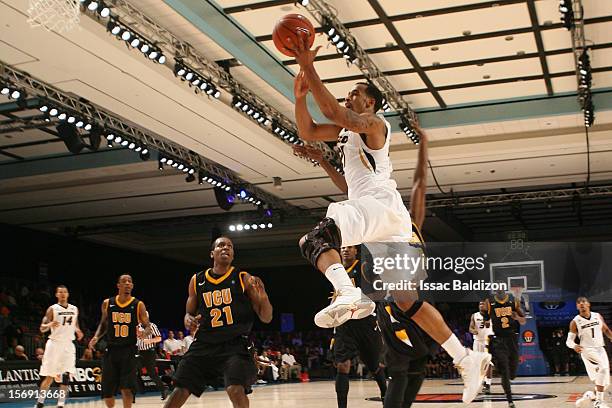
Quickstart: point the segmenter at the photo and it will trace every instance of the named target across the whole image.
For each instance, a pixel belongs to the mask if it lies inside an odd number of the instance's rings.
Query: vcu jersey
[[[225,274],[219,277],[214,277],[210,269],[195,274],[194,285],[198,300],[198,312],[202,317],[199,328],[195,335],[196,340],[200,343],[221,343],[250,333],[254,320],[252,304],[244,290],[244,284],[243,279],[247,272],[240,272],[232,266]]]
[[[61,325],[55,328],[51,327],[51,333],[48,338],[55,341],[68,342],[72,342],[75,338],[75,333],[78,316],[78,309],[76,306],[69,304],[65,307],[55,303],[51,308],[53,312],[53,317],[52,321],[58,322]]]
[[[578,337],[580,340],[580,346],[585,347],[604,347],[605,345],[602,329],[603,326],[600,314],[592,311],[588,319],[578,314],[573,320],[576,324],[578,333]]]
[[[497,296],[493,296],[490,300],[488,315],[491,320],[494,334],[498,337],[508,337],[514,335],[516,332],[516,321],[510,316],[519,309],[519,301],[507,293],[501,300]]]
[[[137,337],[136,333],[137,327],[139,323],[138,318],[138,313],[142,302],[132,296],[126,303],[120,303],[117,296],[109,298],[107,312],[107,331],[106,338],[109,347],[118,346],[136,346]]]

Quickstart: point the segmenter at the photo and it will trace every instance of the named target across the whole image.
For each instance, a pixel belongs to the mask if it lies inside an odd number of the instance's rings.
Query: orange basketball
[[[278,50],[285,55],[290,56],[294,56],[291,43],[289,39],[296,45],[299,39],[298,33],[303,33],[308,36],[308,48],[312,47],[314,41],[315,31],[311,22],[305,17],[299,14],[288,14],[278,21],[274,29],[272,38],[275,45]]]

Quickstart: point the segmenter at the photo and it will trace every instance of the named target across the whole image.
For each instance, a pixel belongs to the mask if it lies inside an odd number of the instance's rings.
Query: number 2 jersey
[[[585,347],[604,347],[605,345],[602,328],[603,328],[602,319],[599,313],[591,312],[588,319],[578,314],[573,320],[576,324],[578,333],[578,337],[580,340],[580,346]]]
[[[106,339],[109,347],[122,346],[136,346],[137,337],[136,332],[138,324],[138,313],[142,302],[136,298],[132,297],[124,303],[120,303],[117,296],[109,298],[107,309],[107,328]]]
[[[75,338],[75,333],[78,316],[78,309],[76,306],[69,304],[65,307],[59,304],[55,304],[51,306],[53,313],[53,317],[52,321],[58,322],[60,326],[51,329],[51,334],[49,335],[49,339],[62,342],[72,342]]]
[[[512,314],[520,308],[519,303],[513,296],[507,294],[501,299],[494,295],[490,300],[490,303],[487,317],[491,319],[493,330],[496,337],[509,337],[515,334],[517,330],[515,319],[512,319]]]
[[[221,343],[250,333],[254,319],[254,313],[252,305],[245,291],[245,284],[244,279],[247,273],[239,270],[232,266],[224,275],[217,277],[211,274],[211,269],[197,273],[194,280],[194,285],[198,300],[198,312],[202,317],[199,328],[195,335],[195,343]]]

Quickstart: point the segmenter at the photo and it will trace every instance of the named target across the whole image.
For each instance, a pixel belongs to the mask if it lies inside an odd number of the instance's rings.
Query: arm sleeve
[[[575,333],[569,332],[568,335],[566,343],[566,346],[571,349],[575,349],[574,348],[576,345],[575,341],[576,335]]]

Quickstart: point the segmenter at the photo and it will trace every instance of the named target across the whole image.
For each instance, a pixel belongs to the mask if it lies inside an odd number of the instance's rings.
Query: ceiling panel
[[[594,73],[592,76],[593,88],[607,88],[612,87],[612,72],[609,71],[607,72]]]
[[[421,89],[426,88],[425,84],[421,79],[419,75],[415,73],[398,75],[386,77],[396,89],[400,91],[403,90],[408,90]]]
[[[417,109],[433,107],[439,107],[437,102],[431,93],[421,93],[417,94],[406,95],[402,98],[407,101],[411,107]]]
[[[388,15],[392,15],[412,13],[429,10],[434,10],[457,6],[480,3],[485,2],[489,0],[414,0],[408,1],[386,0],[378,0]]]
[[[482,66],[470,66],[428,71],[427,74],[435,86],[442,86],[456,84],[476,82],[506,78],[519,77],[542,74],[541,65],[538,58],[532,58],[515,61],[509,61],[486,64]]]
[[[458,89],[443,91],[439,93],[449,105],[476,101],[497,100],[516,97],[519,95],[523,96],[536,95],[542,95],[546,94],[545,84],[543,80],[534,80],[530,81],[523,81],[493,85],[485,86],[473,87],[469,89]]]
[[[369,4],[367,0],[334,0],[327,3],[332,7],[336,9],[338,17],[344,22],[348,22],[366,20],[379,18],[376,13]]]
[[[590,56],[591,64],[593,68],[603,67],[607,67],[612,66],[612,48],[608,48],[602,49],[591,50]]]
[[[29,129],[27,130],[9,132],[11,133],[0,134],[0,147],[5,146],[44,140],[56,140],[58,139],[54,136],[36,129]]]
[[[436,46],[437,50],[430,47],[424,47],[416,48],[412,50],[417,59],[422,66],[430,66],[437,62],[441,64],[463,61],[479,60],[480,59],[515,55],[520,52],[525,53],[530,53],[537,52],[537,46],[532,33],[521,34],[514,35],[512,41],[506,41],[504,36],[485,39],[468,41],[457,44],[457,43]]]
[[[544,25],[550,22],[554,24],[561,22],[561,14],[559,10],[559,0],[541,0],[535,2],[535,6],[539,24]]]
[[[405,69],[409,69],[413,67],[402,51],[393,51],[389,52],[372,54],[370,56],[371,60],[376,64],[379,69],[384,72],[394,70]]]
[[[530,26],[530,22],[528,10],[525,4],[515,4],[484,9],[474,10],[446,15],[439,15],[396,22],[394,23],[406,43],[410,43],[461,36],[464,31],[468,30],[473,34],[477,34]]]
[[[550,55],[546,57],[550,74],[551,73],[575,71],[575,65],[573,53],[569,53],[565,54],[555,55]]]
[[[570,32],[563,28],[557,28],[559,29],[546,30],[541,32],[544,49],[548,51],[552,50],[563,49],[571,49],[572,47],[571,37]]]
[[[396,45],[392,36],[383,24],[354,28],[350,30],[353,35],[357,40],[358,44],[364,49],[384,47],[388,44]]]

